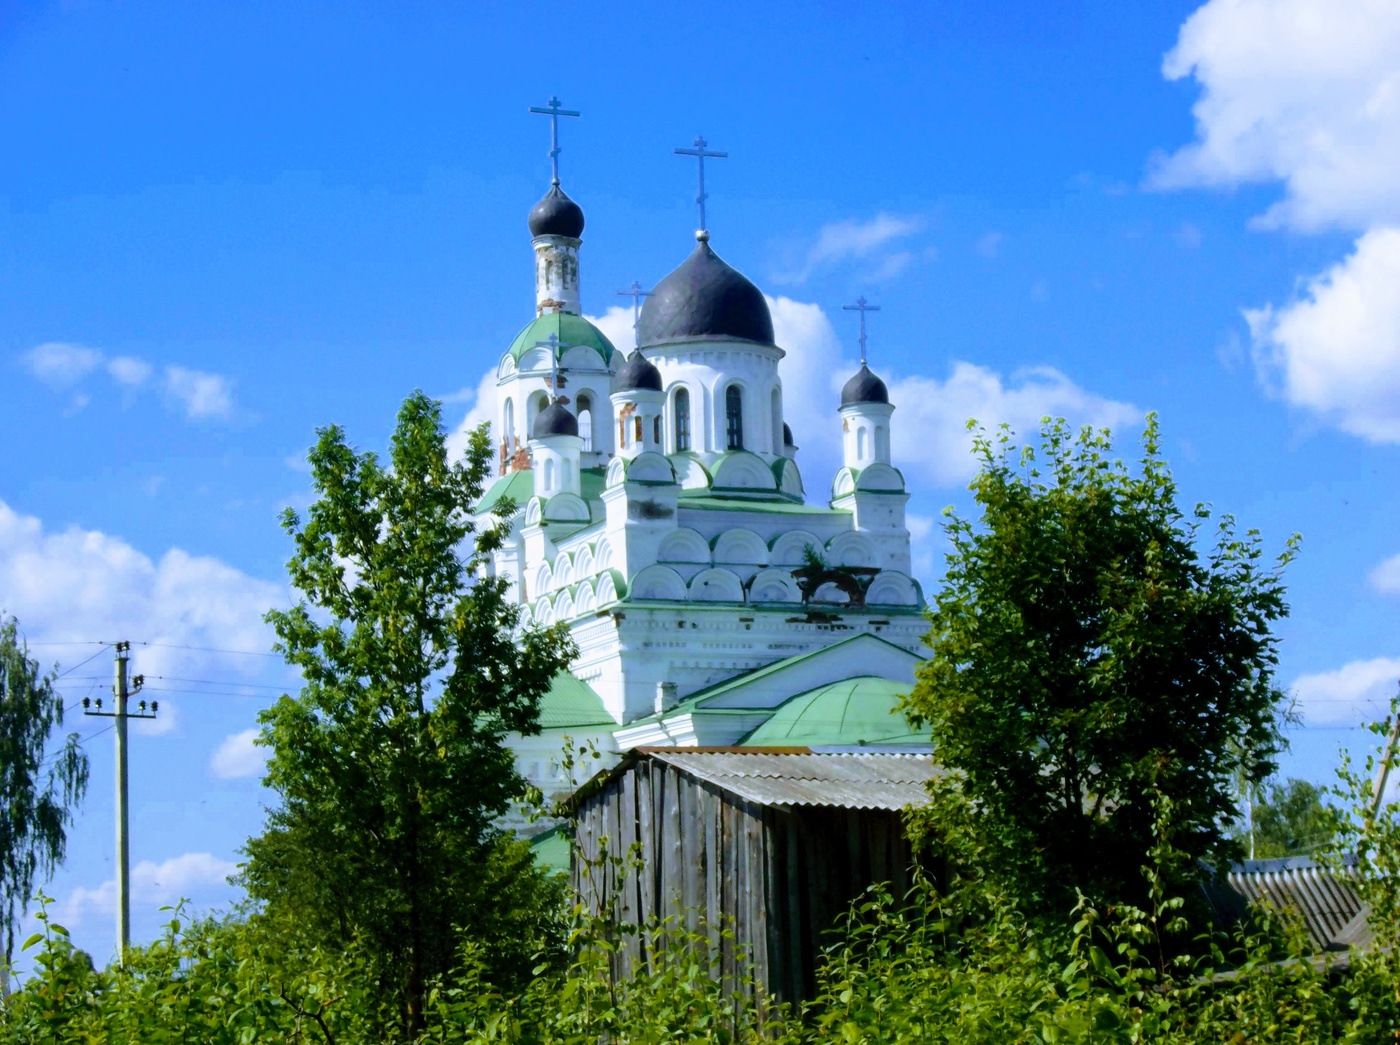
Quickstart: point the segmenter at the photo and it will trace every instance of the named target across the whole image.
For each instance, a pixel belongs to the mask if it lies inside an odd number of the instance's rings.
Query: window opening
[[[742,402],[742,391],[737,385],[732,385],[727,389],[725,398],[726,408],[726,424],[727,450],[738,450],[743,449]]]

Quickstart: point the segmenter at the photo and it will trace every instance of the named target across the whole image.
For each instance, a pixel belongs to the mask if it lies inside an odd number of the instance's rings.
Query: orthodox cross
[[[581,112],[561,109],[558,97],[552,97],[546,107],[529,106],[529,113],[547,115],[551,118],[551,150],[549,154],[552,162],[552,184],[556,186],[560,185],[558,159],[561,150],[558,141],[558,120],[559,116],[572,117],[579,117]]]
[[[549,383],[553,400],[560,400],[559,391],[566,383],[559,373],[558,360],[559,350],[572,347],[560,341],[556,333],[551,332],[547,339],[536,341],[532,347],[545,348],[549,350],[550,368],[550,375]]]
[[[860,319],[859,334],[859,340],[861,363],[862,367],[866,366],[867,361],[866,344],[866,333],[865,312],[881,310],[881,306],[869,305],[862,294],[853,305],[843,305],[843,310],[858,311]]]
[[[697,202],[699,210],[699,231],[707,232],[705,209],[705,202],[707,195],[705,191],[704,172],[704,159],[709,158],[728,158],[727,152],[713,151],[707,151],[708,142],[701,136],[697,135],[692,148],[674,148],[674,154],[693,156],[698,160],[698,190]]]
[[[630,296],[633,300],[634,322],[634,341],[638,333],[640,310],[643,297],[651,296],[652,292],[642,290],[639,282],[635,281],[628,289],[617,291],[618,296]]]

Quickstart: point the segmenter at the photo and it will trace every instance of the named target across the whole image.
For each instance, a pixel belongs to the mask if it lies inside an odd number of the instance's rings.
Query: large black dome
[[[580,239],[585,226],[582,208],[566,195],[556,182],[546,194],[531,210],[528,219],[529,230],[532,236],[554,235]]]
[[[634,351],[617,373],[615,377],[617,391],[633,391],[637,390],[662,391],[662,379],[658,368],[643,357],[639,351]]]
[[[578,419],[556,400],[538,413],[533,426],[532,438],[540,439],[555,436],[578,436]]]
[[[889,404],[887,385],[863,364],[861,368],[841,389],[841,407],[865,403]]]
[[[693,253],[677,268],[657,284],[641,310],[638,333],[638,345],[648,346],[670,342],[706,339],[740,339],[773,345],[774,333],[771,315],[763,294],[753,283],[718,257],[703,237]]]

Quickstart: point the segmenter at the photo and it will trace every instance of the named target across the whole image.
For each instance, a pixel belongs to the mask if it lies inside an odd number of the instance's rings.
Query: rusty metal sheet
[[[785,806],[829,806],[838,808],[897,810],[927,802],[926,784],[940,772],[930,754],[852,753],[778,753],[758,751],[689,751],[685,749],[651,749],[646,754],[683,772],[760,805]]]

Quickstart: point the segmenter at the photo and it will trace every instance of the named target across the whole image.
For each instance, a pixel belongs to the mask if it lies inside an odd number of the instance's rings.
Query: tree
[[[930,655],[906,704],[914,721],[930,724],[938,760],[950,772],[935,784],[927,826],[964,874],[982,876],[1029,915],[1063,919],[1080,891],[1092,901],[1147,903],[1143,866],[1163,831],[1162,810],[1182,869],[1231,857],[1237,775],[1255,783],[1269,776],[1282,745],[1273,623],[1288,614],[1280,572],[1296,553],[1296,534],[1271,566],[1264,562],[1257,531],[1239,534],[1232,516],[1219,519],[1211,551],[1198,550],[1199,531],[1211,516],[1205,505],[1186,516],[1176,506],[1176,486],[1160,452],[1158,421],[1149,414],[1139,475],[1110,457],[1110,434],[1086,428],[1074,434],[1062,420],[1042,422],[1039,446],[1016,450],[1005,427],[994,440],[980,431],[974,443],[981,470],[970,485],[982,514],[977,526],[948,509],[945,530],[951,544],[944,581],[931,612]]]
[[[1246,834],[1241,840],[1252,849],[1252,856],[1263,859],[1310,854],[1328,846],[1334,838],[1336,830],[1335,818],[1322,801],[1322,791],[1307,781],[1290,778],[1281,783],[1275,782],[1268,785],[1265,797],[1252,805],[1252,838]]]
[[[19,635],[17,619],[0,620],[0,917],[4,932],[3,966],[8,969],[13,953],[17,917],[26,910],[37,876],[45,880],[66,856],[66,828],[72,823],[72,810],[85,794],[89,773],[88,759],[79,746],[77,734],[68,735],[59,749],[45,758],[52,732],[63,723],[63,700],[53,687],[54,673],[41,674],[39,663],[30,657],[26,641]]]
[[[507,509],[480,529],[469,514],[488,478],[492,450],[484,424],[472,434],[464,462],[448,461],[439,405],[419,392],[406,399],[399,413],[387,467],[373,454],[353,451],[340,427],[323,428],[309,458],[315,495],[305,523],[289,509],[281,522],[296,544],[288,571],[303,600],[293,609],[268,612],[281,651],[305,678],[299,697],[285,695],[261,716],[261,742],[272,749],[265,780],[282,798],[265,834],[248,842],[244,881],[270,916],[330,947],[362,946],[398,1007],[406,1033],[417,1029],[428,984],[451,967],[460,934],[483,942],[497,976],[525,975],[551,885],[533,866],[527,846],[492,824],[527,789],[503,740],[509,732],[536,733],[539,700],[574,653],[565,631],[532,629],[516,637],[520,610],[508,600],[508,582],[484,569],[508,532]]]

